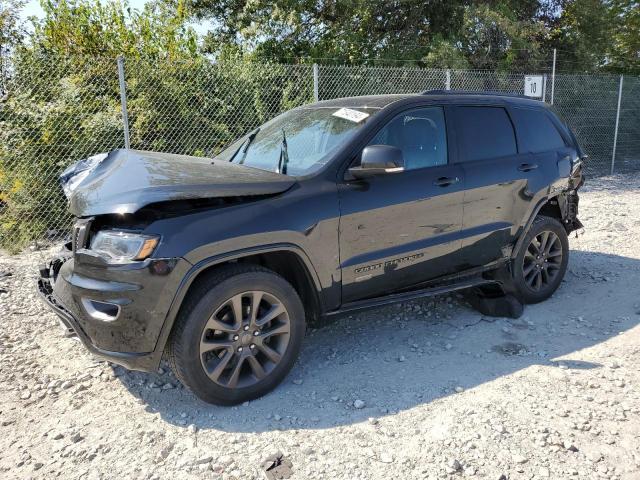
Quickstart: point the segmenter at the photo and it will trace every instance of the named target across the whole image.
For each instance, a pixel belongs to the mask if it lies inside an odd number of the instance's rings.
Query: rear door
[[[401,289],[438,276],[455,271],[459,264],[460,232],[462,221],[462,207],[464,180],[462,166],[449,162],[451,150],[447,148],[447,129],[443,106],[410,109],[396,116],[377,133],[368,145],[391,145],[402,149],[405,165],[405,172],[380,175],[363,180],[347,180],[339,185],[341,215],[340,226],[340,249],[344,302],[375,296]]]
[[[511,106],[510,113],[514,123],[518,140],[519,149],[523,156],[528,156],[530,164],[536,165],[543,175],[538,178],[543,184],[534,186],[540,189],[552,184],[561,177],[569,176],[572,164],[579,159],[579,154],[570,133],[562,128],[562,124],[545,108],[535,108],[524,106]]]
[[[465,181],[462,234],[462,257],[465,267],[481,266],[508,255],[507,246],[514,242],[522,220],[528,211],[535,192],[544,177],[542,165],[529,154],[519,154],[514,124],[505,105],[455,105],[455,130],[460,151],[459,160],[464,171]]]

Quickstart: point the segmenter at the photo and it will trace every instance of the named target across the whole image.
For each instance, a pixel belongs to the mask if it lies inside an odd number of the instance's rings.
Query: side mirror
[[[364,148],[361,155],[361,164],[348,170],[353,177],[359,179],[378,175],[404,172],[404,163],[402,151],[397,147],[385,145],[372,145]]]

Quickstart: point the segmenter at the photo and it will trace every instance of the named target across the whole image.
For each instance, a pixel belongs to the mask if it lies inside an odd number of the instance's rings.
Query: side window
[[[464,152],[466,161],[470,161],[501,157],[516,154],[517,152],[515,136],[512,123],[505,109],[501,107],[467,106],[457,107],[457,124],[460,130],[458,138]]]
[[[445,121],[442,107],[426,107],[405,112],[396,117],[383,127],[369,143],[369,145],[388,145],[397,147],[402,150],[406,170],[447,164],[447,146]]]
[[[538,153],[557,149],[565,147],[565,142],[557,128],[544,110],[540,109],[535,109],[519,108],[515,107],[512,111],[514,120],[521,144],[521,152]]]

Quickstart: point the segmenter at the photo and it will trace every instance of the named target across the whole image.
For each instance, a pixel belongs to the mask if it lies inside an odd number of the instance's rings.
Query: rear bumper
[[[130,265],[107,265],[78,250],[73,256],[70,251],[64,253],[41,268],[37,286],[38,293],[44,302],[59,318],[67,330],[73,333],[91,353],[101,358],[133,370],[154,371],[160,362],[165,345],[160,340],[162,330],[178,287],[191,265],[183,259],[150,259]],[[109,316],[92,309],[93,305],[109,305],[115,308],[117,313]]]

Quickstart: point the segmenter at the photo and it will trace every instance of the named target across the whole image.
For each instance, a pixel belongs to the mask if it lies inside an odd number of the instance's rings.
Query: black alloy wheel
[[[561,270],[563,255],[563,249],[559,237],[552,231],[542,231],[532,239],[528,246],[523,259],[522,267],[524,280],[531,289],[538,292],[554,282]]]
[[[546,216],[537,216],[533,222],[522,240],[522,245],[519,249],[511,265],[512,286],[508,289],[515,294],[522,303],[538,303],[550,297],[557,289],[561,283],[567,268],[569,255],[569,246],[567,232],[558,219]]]
[[[203,330],[200,343],[200,360],[206,373],[213,382],[227,388],[241,388],[253,385],[266,377],[281,360],[290,340],[290,323],[289,314],[281,301],[275,296],[263,291],[249,291],[235,295],[224,302],[209,319]]]
[[[185,300],[174,325],[167,347],[166,357],[178,379],[204,401],[221,405],[233,405],[257,398],[269,392],[281,382],[294,365],[301,348],[306,326],[304,306],[295,288],[277,273],[261,266],[248,264],[228,264],[213,270],[197,281]]]

